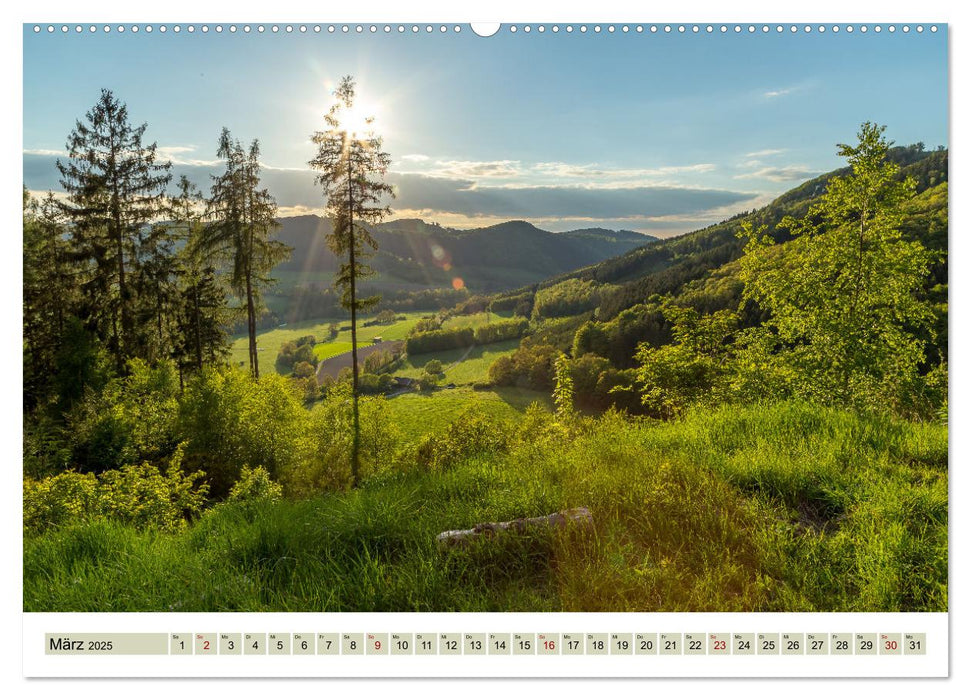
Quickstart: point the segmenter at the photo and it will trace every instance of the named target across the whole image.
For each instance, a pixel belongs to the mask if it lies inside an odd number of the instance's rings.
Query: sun
[[[340,119],[341,128],[352,134],[365,134],[373,131],[373,126],[377,116],[377,110],[374,105],[358,101],[355,101],[353,106],[341,112]]]

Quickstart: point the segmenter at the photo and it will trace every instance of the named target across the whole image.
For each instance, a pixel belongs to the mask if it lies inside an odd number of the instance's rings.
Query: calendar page
[[[933,678],[949,676],[949,292],[949,28],[946,21],[651,21],[647,7],[613,21],[403,21],[327,21],[318,7],[301,21],[109,21],[79,9],[60,19],[44,13],[23,22],[22,395],[23,673],[26,677],[539,677],[805,677]]]

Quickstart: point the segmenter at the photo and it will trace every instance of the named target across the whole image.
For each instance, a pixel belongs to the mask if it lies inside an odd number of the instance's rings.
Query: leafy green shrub
[[[84,474],[76,472],[66,472],[40,480],[25,478],[23,484],[23,524],[25,532],[39,532],[48,528],[85,520],[97,512],[97,495],[98,479],[92,474]]]
[[[252,468],[242,467],[239,479],[230,490],[227,501],[232,502],[249,502],[253,501],[276,500],[282,497],[282,487],[271,480],[269,472],[262,467]]]
[[[353,417],[350,387],[346,385],[335,385],[324,399],[306,414],[293,447],[292,455],[272,477],[280,483],[288,496],[302,498],[325,491],[346,489],[351,483],[351,453],[353,434]],[[366,398],[359,401],[360,423],[360,478],[366,478],[392,466],[400,440],[400,435],[395,423],[388,414],[387,403],[383,398]]]
[[[434,375],[439,375],[443,373],[443,369],[442,362],[437,359],[431,359],[425,363],[424,367],[424,371],[429,374]]]
[[[182,450],[180,446],[163,473],[153,464],[127,465],[119,470],[110,470],[98,475],[67,472],[41,480],[24,479],[24,532],[35,533],[54,527],[77,524],[103,518],[111,519],[142,528],[166,530],[178,530],[184,526],[186,518],[201,512],[207,492],[207,486],[194,484],[204,475],[200,472],[185,474],[181,470]]]
[[[120,470],[114,470],[101,474],[99,478],[98,501],[100,515],[125,522],[137,527],[176,530],[184,527],[186,517],[197,514],[201,511],[208,489],[206,485],[195,486],[195,481],[204,476],[202,472],[184,474],[181,469],[182,451],[180,447],[170,462],[164,473],[152,464],[129,465]]]
[[[279,479],[279,472],[294,461],[306,419],[302,396],[292,381],[279,375],[265,375],[257,382],[246,371],[235,368],[214,369],[209,367],[188,381],[179,408],[179,433],[186,442],[186,460],[195,467],[204,470],[213,495],[219,497],[224,496],[239,478],[241,465],[258,464],[267,469],[273,478]]]
[[[388,374],[376,374],[365,372],[359,376],[359,390],[361,394],[374,395],[383,393],[388,391],[393,380],[392,376]]]
[[[554,346],[543,344],[521,346],[510,356],[501,356],[489,367],[489,379],[492,384],[503,386],[514,386],[545,391],[551,390],[553,386],[554,362],[559,352]]]
[[[172,452],[177,441],[177,426],[179,381],[177,372],[171,362],[152,367],[142,360],[135,359],[129,362],[129,376],[110,380],[100,392],[89,391],[67,416],[67,432],[71,441],[72,463],[84,471],[97,472],[147,460],[156,460]]]
[[[506,449],[507,444],[508,426],[503,422],[485,414],[475,407],[471,407],[465,411],[441,433],[433,433],[424,437],[417,447],[415,456],[419,463],[431,469],[441,469],[454,464],[474,454]]]
[[[315,374],[315,368],[311,363],[304,361],[300,361],[294,365],[293,371],[293,375],[297,378],[301,379],[311,377]]]

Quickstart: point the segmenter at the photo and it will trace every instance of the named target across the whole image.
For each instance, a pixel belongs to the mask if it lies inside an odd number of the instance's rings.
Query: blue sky
[[[394,213],[466,228],[521,217],[553,231],[592,225],[632,229],[663,235],[692,230],[763,203],[812,176],[841,165],[834,144],[852,140],[860,123],[868,119],[888,126],[887,136],[898,143],[948,144],[946,30],[935,33],[811,33],[701,34],[502,32],[490,38],[477,37],[465,26],[461,33],[321,34],[137,33],[35,34],[29,26],[24,29],[24,179],[30,190],[58,189],[54,164],[73,125],[108,87],[127,104],[132,121],[149,123],[147,135],[183,171],[205,187],[215,164],[216,140],[224,124],[240,139],[261,139],[266,181],[285,214],[319,211],[323,202],[305,165],[314,152],[308,136],[321,126],[334,83],[345,73],[356,77],[361,102],[372,107],[394,164],[390,178],[399,191]]]

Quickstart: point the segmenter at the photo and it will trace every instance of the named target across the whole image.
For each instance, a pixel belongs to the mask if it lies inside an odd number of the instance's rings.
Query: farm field
[[[273,364],[283,344],[307,335],[314,335],[320,340],[328,337],[330,323],[340,323],[342,329],[333,340],[318,343],[313,350],[319,361],[351,350],[351,340],[350,323],[348,319],[317,319],[287,325],[258,334],[257,341],[262,373],[276,373]],[[422,316],[426,316],[431,312],[408,312],[397,316],[405,316],[405,320],[397,321],[393,324],[369,326],[362,325],[371,317],[365,317],[359,322],[358,341],[360,345],[370,343],[375,336],[380,336],[385,340],[403,340]],[[234,338],[231,348],[230,362],[235,365],[245,364],[248,356],[246,336]]]
[[[435,352],[406,357],[399,368],[395,370],[394,375],[415,378],[421,376],[426,362],[436,359],[442,362],[444,375],[440,383],[444,384],[453,383],[457,385],[465,385],[488,380],[488,370],[492,363],[501,356],[512,355],[519,345],[520,340],[510,340],[491,344],[474,346],[470,349],[459,349]]]
[[[315,319],[291,324],[259,333],[257,339],[261,374],[276,373],[274,362],[283,344],[307,335],[315,335],[319,340],[328,337],[330,323],[341,323],[341,330],[334,339],[316,344],[314,353],[318,360],[327,359],[351,350],[351,336],[349,319]],[[405,318],[386,325],[363,326],[373,315],[364,317],[359,321],[358,334],[359,346],[368,345],[376,336],[386,340],[404,340],[418,321],[435,311],[418,311],[397,314]],[[474,349],[469,360],[481,359],[480,363],[464,366],[450,381],[457,383],[467,383],[486,379],[489,359],[497,357],[494,351],[498,346],[503,346],[502,352],[511,351],[516,345],[496,344],[478,356]],[[469,327],[475,328],[509,318],[512,314],[480,313],[448,318],[442,326],[446,328]],[[247,337],[241,336],[233,339],[230,354],[230,362],[236,366],[245,365],[248,358]],[[456,353],[441,353],[440,358],[446,365],[446,355],[453,362],[463,355],[466,350],[461,350]],[[403,376],[418,376],[409,372],[413,367],[409,364]],[[432,359],[431,355],[419,361],[423,367],[425,361]]]

